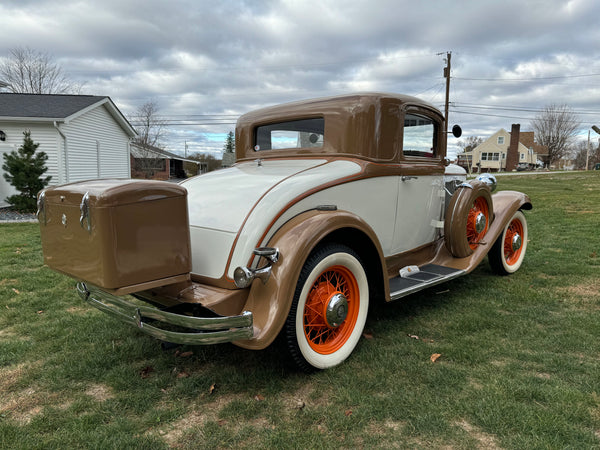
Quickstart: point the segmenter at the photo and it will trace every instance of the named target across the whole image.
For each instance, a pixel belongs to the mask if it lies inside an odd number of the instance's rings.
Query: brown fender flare
[[[491,224],[483,241],[468,258],[455,258],[443,245],[432,263],[463,270],[468,273],[475,269],[487,255],[496,239],[500,236],[513,215],[518,210],[532,210],[532,205],[531,200],[526,194],[515,191],[500,191],[492,195],[494,210],[494,220]]]
[[[493,205],[490,188],[483,181],[473,180],[466,186],[459,186],[451,198],[444,219],[444,239],[446,247],[453,256],[459,258],[463,258],[471,255],[484,234],[489,228],[493,219]],[[487,211],[487,217],[485,230],[475,239],[469,240],[468,233],[469,235],[468,227],[473,225],[469,223],[469,214],[475,202],[479,197],[485,204]]]
[[[280,228],[270,240],[268,246],[279,248],[280,254],[278,262],[274,264],[269,280],[264,284],[259,280],[255,280],[250,289],[250,293],[243,309],[253,313],[254,329],[254,336],[251,340],[237,341],[233,343],[244,348],[257,350],[265,348],[273,342],[282,328],[288,315],[299,275],[304,264],[309,255],[319,244],[338,231],[351,229],[360,233],[370,240],[379,258],[383,275],[386,269],[382,248],[377,237],[372,229],[364,220],[352,213],[345,211],[323,211],[311,210],[296,216]],[[389,296],[387,283],[381,281],[386,290],[385,295]]]

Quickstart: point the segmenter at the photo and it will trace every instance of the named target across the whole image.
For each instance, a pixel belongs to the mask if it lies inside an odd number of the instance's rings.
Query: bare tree
[[[593,141],[590,144],[589,150],[587,140],[580,140],[576,145],[573,150],[573,155],[575,167],[577,169],[586,169],[586,159],[587,161],[587,167],[591,167],[593,169],[596,164],[600,162],[600,144],[596,145]]]
[[[553,104],[545,107],[543,111],[532,120],[531,125],[535,133],[536,142],[541,145],[547,146],[549,164],[555,163],[568,154],[570,147],[576,136],[580,123],[575,113],[566,105],[555,105]]]
[[[471,151],[479,145],[484,142],[484,139],[480,137],[476,136],[468,136],[464,141],[460,139],[457,143],[458,146],[462,148],[464,152],[469,152]]]
[[[209,172],[215,170],[220,169],[222,164],[222,160],[216,158],[212,155],[203,153],[195,153],[187,158],[198,161],[206,165],[206,171]]]
[[[159,110],[158,104],[154,101],[148,101],[140,106],[130,118],[132,125],[136,130],[139,135],[134,139],[135,151],[134,149],[135,165],[134,169],[143,173],[145,178],[150,178],[154,176],[155,172],[164,170],[164,158],[154,150],[161,148],[162,140],[167,131],[166,126],[166,121],[160,118],[158,114]]]
[[[0,61],[0,88],[9,92],[16,93],[49,94],[78,94],[81,89],[81,85],[70,80],[59,65],[55,63],[50,55],[28,48],[17,47],[11,50],[9,56]]]
[[[154,101],[148,101],[139,107],[132,117],[132,124],[137,131],[138,135],[135,141],[142,146],[160,147],[166,131],[166,121],[160,118],[159,114],[159,105]]]

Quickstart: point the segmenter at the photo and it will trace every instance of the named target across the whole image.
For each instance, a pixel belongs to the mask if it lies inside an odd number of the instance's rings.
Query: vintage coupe
[[[337,365],[350,355],[362,335],[370,302],[393,300],[471,272],[487,254],[492,269],[499,274],[510,274],[521,267],[528,241],[527,223],[522,211],[533,207],[527,195],[509,190],[491,194],[496,182],[493,176],[467,182],[464,170],[446,162],[445,119],[436,108],[414,97],[389,94],[366,93],[303,101],[265,108],[240,116],[236,128],[236,164],[229,168],[192,178],[178,185],[166,182],[135,180],[93,180],[48,188],[40,193],[38,203],[45,264],[78,280],[79,295],[94,306],[165,342],[192,344],[231,343],[249,349],[265,349],[279,336],[286,342],[292,360],[303,370],[323,369]]]

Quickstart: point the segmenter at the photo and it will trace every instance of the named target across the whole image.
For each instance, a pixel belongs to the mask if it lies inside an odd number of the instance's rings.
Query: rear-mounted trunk
[[[40,223],[44,262],[51,268],[119,295],[145,290],[164,285],[188,280],[191,267],[190,245],[186,189],[178,185],[166,182],[138,180],[111,180],[86,181],[48,188],[40,194],[38,216]]]

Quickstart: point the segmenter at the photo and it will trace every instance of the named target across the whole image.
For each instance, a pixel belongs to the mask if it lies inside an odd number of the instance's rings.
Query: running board
[[[391,300],[396,300],[411,294],[456,278],[466,273],[465,270],[459,270],[433,264],[429,264],[419,268],[419,271],[403,276],[405,277],[397,276],[389,281],[390,285]]]

